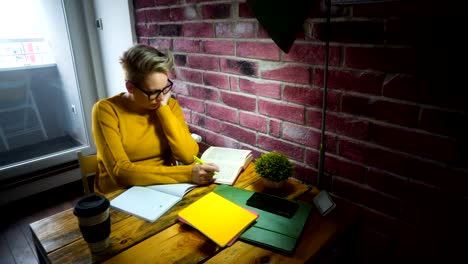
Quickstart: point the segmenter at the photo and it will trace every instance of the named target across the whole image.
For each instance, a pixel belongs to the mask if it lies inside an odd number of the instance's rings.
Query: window
[[[47,25],[46,25],[40,0],[16,0],[14,1],[0,1],[0,22],[2,26],[0,29],[0,68],[9,68],[29,66],[49,64],[55,63],[53,56],[50,51],[49,44],[45,38]],[[21,14],[18,16],[18,10],[21,10]]]

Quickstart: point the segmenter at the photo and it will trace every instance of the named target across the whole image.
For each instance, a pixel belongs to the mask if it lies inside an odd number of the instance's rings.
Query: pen
[[[205,162],[196,156],[194,155],[193,157],[196,162],[202,165],[207,164]],[[214,173],[215,174],[217,174],[216,170]]]

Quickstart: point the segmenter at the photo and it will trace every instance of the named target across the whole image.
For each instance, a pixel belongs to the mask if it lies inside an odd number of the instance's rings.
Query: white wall
[[[106,95],[104,96],[109,97],[121,92],[125,91],[124,77],[119,63],[119,59],[123,52],[136,42],[136,36],[133,24],[133,10],[132,1],[126,0],[93,0],[95,20],[100,18],[102,22],[102,29],[97,29],[98,40],[100,49]]]

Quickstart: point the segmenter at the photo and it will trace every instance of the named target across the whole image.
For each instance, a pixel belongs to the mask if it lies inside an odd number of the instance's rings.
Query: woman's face
[[[160,105],[160,103],[163,99],[167,95],[162,93],[163,89],[166,92],[172,85],[168,78],[167,74],[158,72],[156,72],[147,76],[139,88],[134,84],[132,85],[136,88],[133,92],[135,100],[139,105],[146,109],[151,110],[157,109]]]

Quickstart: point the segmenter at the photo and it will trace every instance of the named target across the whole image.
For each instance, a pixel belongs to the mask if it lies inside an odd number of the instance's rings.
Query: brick
[[[234,43],[233,41],[213,40],[205,40],[207,41],[202,41],[202,51],[205,53],[209,54],[226,55],[234,55]]]
[[[300,161],[302,161],[304,157],[304,148],[302,147],[297,146],[281,140],[269,137],[262,135],[258,134],[257,144],[258,146],[268,151],[275,151],[283,154],[289,157],[290,158]]]
[[[236,60],[230,59],[220,58],[221,71],[229,73],[238,74],[249,76],[258,76],[258,63],[256,62],[244,60]]]
[[[146,10],[146,17],[148,22],[165,22],[170,21],[170,9],[148,9],[150,10]]]
[[[142,37],[150,37],[158,35],[159,29],[160,28],[156,25],[136,25],[136,32],[137,36]]]
[[[198,23],[184,23],[182,27],[183,36],[185,37],[189,37],[206,38],[214,37],[214,33],[213,26],[211,23],[205,23],[202,22]]]
[[[263,100],[259,100],[258,105],[258,109],[259,113],[276,118],[300,124],[304,124],[304,108],[283,103],[280,103]]]
[[[240,91],[249,94],[262,96],[274,99],[280,99],[281,97],[281,86],[279,83],[263,81],[264,80],[253,81],[246,79],[241,78],[240,80],[239,78],[239,85]]]
[[[255,17],[253,13],[247,3],[239,3],[239,7],[238,8],[239,12],[238,16],[241,18],[255,18]]]
[[[339,158],[335,156],[325,155],[324,167],[324,171],[332,175],[339,176],[358,183],[362,183],[364,178],[365,172],[365,168],[359,165],[351,163],[347,160]]]
[[[136,10],[135,13],[135,24],[142,24],[147,23],[146,16],[146,11],[144,10]]]
[[[304,105],[320,107],[321,109],[322,104],[322,100],[323,94],[321,90],[315,88],[305,87],[298,87],[287,85],[285,85],[283,95],[284,100],[287,101],[296,103]]]
[[[317,172],[313,169],[309,167],[298,165],[294,167],[296,168],[295,169],[294,176],[295,178],[308,184],[316,185],[317,179]]]
[[[204,115],[198,114],[193,114],[192,117],[193,123],[199,126],[212,132],[221,132],[222,130],[222,124],[219,120],[208,117]]]
[[[134,0],[133,2],[135,9],[138,9],[148,7],[152,7],[154,3],[153,4],[153,0]]]
[[[138,44],[142,44],[149,45],[149,41],[148,38],[144,37],[138,37]]]
[[[221,19],[230,18],[231,16],[231,4],[212,4],[210,5],[204,5],[201,7],[201,11],[203,19]]]
[[[289,123],[287,122],[283,122],[282,131],[282,138],[286,140],[301,144],[307,147],[312,147],[317,148],[320,143],[320,133],[312,128],[307,127]]]
[[[224,147],[233,148],[239,148],[239,142],[231,138],[227,137],[226,137],[218,133],[212,133],[208,131],[206,133],[206,141],[209,145],[214,146]]]
[[[282,60],[288,62],[301,62],[314,65],[324,65],[325,61],[325,46],[321,45],[304,44],[300,44],[294,43],[291,47],[290,51],[286,54],[285,52],[283,55]],[[329,65],[338,65],[340,60],[340,52],[339,48],[331,46],[329,52]]]
[[[256,99],[252,97],[247,96],[240,94],[230,93],[222,91],[221,94],[221,100],[227,105],[241,110],[250,111],[255,111],[256,109]]]
[[[410,105],[391,102],[382,100],[366,98],[367,97],[359,97],[348,95],[344,95],[342,98],[342,112],[343,112],[360,116],[364,116],[379,120],[390,122],[390,123],[413,127],[417,126],[419,111],[419,107]]]
[[[196,9],[195,6],[183,6],[185,7],[175,8],[171,8],[170,11],[170,20],[173,21],[181,21],[196,20],[200,19],[200,18]]]
[[[256,41],[254,42],[237,42],[237,56],[242,57],[256,58],[263,59],[278,61],[280,57],[280,49],[273,43],[267,42],[269,43]]]
[[[174,51],[177,52],[190,52],[195,53],[200,51],[200,41],[198,40],[189,40],[179,39],[175,39],[173,45],[174,43]]]
[[[369,122],[365,121],[359,120],[353,117],[347,117],[334,114],[328,113],[326,117],[326,130],[329,131],[334,132],[338,134],[358,139],[369,139]],[[320,120],[321,122],[321,115]]]
[[[326,132],[325,137],[325,149],[327,153],[335,154],[339,154],[336,152],[338,151],[337,146],[338,137],[333,135],[327,134]]]
[[[355,162],[358,162],[368,166],[374,167],[380,170],[399,175],[403,177],[407,177],[436,186],[439,186],[445,188],[449,187],[453,189],[454,186],[446,179],[457,178],[456,173],[445,166],[428,161],[412,158],[405,154],[392,152],[361,142],[357,143],[342,139],[339,140],[339,155]]]
[[[255,37],[255,29],[254,22],[222,22],[220,23],[215,23],[215,29],[216,37],[219,38],[225,37],[226,38],[251,38]]]
[[[209,100],[215,102],[216,102],[219,100],[218,91],[214,89],[207,88],[199,86],[190,85],[189,88],[191,96],[195,97],[193,98],[198,98],[202,100]]]
[[[178,0],[154,0],[154,4],[155,6],[172,5],[176,5],[178,2]]]
[[[435,109],[423,108],[420,122],[418,126],[421,129],[428,131],[437,133],[443,135],[452,136],[462,138],[462,135],[468,135],[468,132],[465,124],[468,124],[468,115],[460,112],[447,111]]]
[[[370,48],[354,47],[346,47],[345,52],[344,65],[347,67],[361,69],[372,69],[386,72],[409,73],[413,73],[416,71],[417,59],[415,50],[411,48],[378,48],[374,47]]]
[[[369,169],[367,173],[366,181],[368,185],[377,190],[388,194],[397,197],[403,197],[408,189],[408,179],[404,177],[394,176],[384,172],[373,169]]]
[[[313,39],[324,41],[328,38],[331,42],[348,43],[371,44],[383,44],[385,40],[384,29],[384,20],[378,21],[339,21],[331,22],[329,26],[329,33],[327,37],[327,27],[326,23],[314,23],[313,30]]]
[[[205,85],[225,89],[229,89],[230,85],[229,84],[229,77],[225,75],[221,74],[206,72],[204,72],[203,75],[203,81]]]
[[[399,200],[395,199],[359,184],[345,180],[339,177],[333,177],[333,181],[332,186],[333,192],[343,197],[364,205],[393,217],[398,217],[400,209],[399,204]]]
[[[266,133],[267,131],[267,125],[268,120],[263,116],[262,116],[255,114],[244,112],[240,112],[239,119],[239,123],[241,126],[249,128],[259,132]]]
[[[219,63],[218,58],[214,57],[203,56],[195,55],[192,55],[188,56],[188,64],[190,67],[199,69],[208,70],[219,71]]]
[[[308,67],[298,66],[290,66],[286,65],[286,66],[279,67],[275,69],[269,70],[263,70],[261,73],[261,77],[265,79],[269,79],[287,82],[302,84],[310,84],[310,72]]]
[[[393,172],[400,175],[404,176],[404,172],[410,164],[411,160],[408,156],[403,155],[394,153],[377,148],[368,144],[363,144],[363,142],[353,142],[343,139],[339,139],[339,155],[348,159],[354,162],[358,162],[368,166],[372,166],[381,169],[385,171]]]
[[[235,139],[239,141],[247,144],[254,145],[256,144],[256,133],[250,130],[245,129],[231,124],[226,123],[222,123],[222,131],[221,133],[225,136]]]
[[[316,150],[312,150],[306,149],[305,154],[305,158],[304,162],[308,165],[313,167],[314,168],[318,168],[319,152]]]
[[[449,162],[456,160],[457,150],[457,144],[456,140],[418,132],[414,131],[404,130],[398,128],[388,127],[382,125],[372,124],[370,131],[370,140],[378,144],[394,149],[416,154],[423,157],[432,158],[439,161]]]
[[[189,82],[202,84],[202,73],[200,72],[189,69],[184,69],[178,68],[176,70],[178,78],[179,78],[182,80]]]
[[[239,89],[239,78],[231,76],[229,76],[230,89],[234,91],[238,91]]]
[[[454,109],[467,110],[467,105],[464,99],[460,92],[453,90],[449,92],[441,92],[440,87],[437,82],[431,83],[432,78],[423,78],[418,76],[398,74],[399,75],[394,75],[386,79],[383,86],[383,95],[386,97],[395,98],[409,101],[422,103]]]
[[[238,114],[236,110],[234,109],[223,106],[207,103],[206,106],[206,114],[214,118],[227,121],[234,123],[238,123]]]
[[[158,27],[160,27],[159,31],[159,35],[164,36],[181,36],[182,34],[182,25],[174,24],[163,24]]]
[[[187,109],[182,109],[185,121],[188,123],[192,122],[191,121],[191,111]]]
[[[385,75],[381,73],[368,72],[362,71],[348,71],[328,70],[328,87],[332,89],[336,89],[376,95],[380,95],[382,92],[382,86],[384,81]],[[314,69],[313,78],[313,84],[319,87],[324,87],[324,69]]]
[[[271,39],[271,38],[267,32],[266,31],[261,24],[259,24],[258,29],[257,38],[262,39]]]
[[[178,96],[177,99],[178,100],[180,105],[182,106],[198,112],[200,113],[204,113],[205,111],[205,107],[203,102],[197,99],[194,99],[190,97],[182,96]]]
[[[269,133],[267,134],[272,135],[276,137],[279,137],[280,135],[281,128],[281,124],[279,120],[270,119],[269,122]]]
[[[311,109],[306,109],[306,125],[314,127],[320,129],[321,127],[322,114],[321,110]]]
[[[186,55],[178,54],[174,54],[174,61],[176,66],[187,66],[187,57]]]
[[[177,95],[183,95],[188,96],[189,94],[188,87],[187,87],[188,85],[184,82],[179,81],[179,79],[175,80],[173,80],[174,82],[174,84],[172,92],[176,94]]]
[[[153,47],[154,47],[159,50],[163,50],[165,49],[172,50],[172,41],[171,39],[155,38],[156,39],[151,39],[149,40],[149,44]]]

